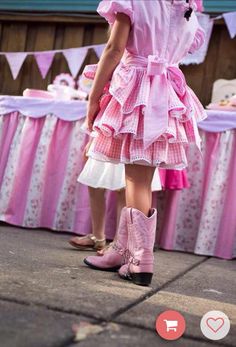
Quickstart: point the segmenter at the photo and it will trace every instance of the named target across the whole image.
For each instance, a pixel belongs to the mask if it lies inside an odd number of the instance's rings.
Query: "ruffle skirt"
[[[121,62],[114,72],[112,79],[105,89],[100,101],[100,110],[94,123],[93,130],[97,133],[88,155],[93,158],[99,160],[126,164],[131,163],[135,163],[143,165],[156,166],[169,169],[181,169],[187,166],[187,157],[186,152],[187,148],[190,143],[200,144],[200,139],[197,127],[197,122],[206,118],[206,112],[198,99],[192,90],[187,85],[183,96],[178,95],[174,89],[171,82],[167,82],[168,94],[168,126],[165,132],[153,143],[147,148],[145,148],[143,139],[144,135],[145,109],[148,103],[149,96],[150,92],[151,80],[146,68],[127,65]],[[94,79],[97,67],[97,65],[89,65],[85,67],[84,74],[86,78]],[[162,91],[157,89],[157,98]]]

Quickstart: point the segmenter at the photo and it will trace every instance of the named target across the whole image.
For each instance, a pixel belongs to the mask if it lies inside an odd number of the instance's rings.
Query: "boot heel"
[[[133,282],[134,283],[138,285],[145,286],[149,286],[147,285],[151,284],[153,273],[148,273],[142,272],[144,273],[130,273],[130,277]]]

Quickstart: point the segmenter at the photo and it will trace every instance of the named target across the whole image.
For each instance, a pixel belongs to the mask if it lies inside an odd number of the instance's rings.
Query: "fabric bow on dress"
[[[186,91],[186,83],[185,78],[181,70],[179,69],[178,64],[170,64],[164,59],[154,55],[149,55],[148,59],[141,57],[138,58],[139,62],[147,65],[147,75],[151,77],[151,86],[148,103],[144,115],[145,119],[144,126],[144,147],[147,148],[153,143],[165,132],[168,126],[168,81],[170,82],[174,90],[179,96],[183,97]]]

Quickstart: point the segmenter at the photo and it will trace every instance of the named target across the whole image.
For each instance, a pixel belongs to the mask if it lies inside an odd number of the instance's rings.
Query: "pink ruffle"
[[[130,66],[121,63],[114,72],[112,79],[109,84],[109,90],[107,85],[104,92],[104,95],[110,94],[110,99],[107,108],[103,109],[102,117],[105,122],[107,116],[107,121],[111,122],[111,114],[112,110],[118,110],[122,117],[123,128],[130,128],[126,131],[137,134],[137,122],[134,121],[134,113],[139,115],[139,113],[143,114],[144,110],[147,105],[150,91],[150,77],[147,77],[146,68]],[[203,120],[206,116],[205,111],[198,99],[190,87],[186,86],[186,91],[183,96],[178,95],[169,81],[168,86],[168,106],[170,118],[174,118],[180,122],[185,122],[189,120],[193,117],[198,121]],[[97,65],[96,64],[86,66],[83,73],[88,79],[94,79],[96,73]],[[114,128],[115,132],[120,132],[120,129]]]
[[[122,163],[126,164],[133,163],[152,166],[157,166],[169,169],[184,169],[187,165],[186,148],[186,144],[178,143],[177,144],[166,141],[157,141],[148,148],[144,150],[143,140],[138,140],[133,138],[132,134],[125,134],[122,138],[110,137],[105,136],[101,132],[94,140],[93,145],[90,149],[88,155],[96,160],[109,161],[116,163]]]
[[[189,50],[189,53],[193,54],[195,51],[199,50],[200,47],[204,44],[205,40],[205,31],[200,27],[199,27],[196,32],[193,43],[192,44]]]
[[[194,0],[196,8],[196,11],[199,12],[203,12],[204,11],[203,0]]]
[[[168,170],[160,169],[159,172],[162,188],[165,190],[179,190],[187,188],[191,187],[190,186],[188,179],[186,170]]]
[[[127,66],[122,63],[115,69],[109,88],[104,89],[104,94],[101,99],[101,110],[96,119],[94,125],[94,129],[98,135],[94,142],[93,149],[90,154],[94,158],[102,160],[111,160],[115,162],[121,162],[125,163],[134,162],[168,168],[183,168],[187,166],[187,160],[185,152],[187,144],[191,142],[199,143],[199,136],[196,127],[196,120],[199,121],[205,118],[205,111],[197,98],[191,89],[187,86],[183,96],[177,95],[170,81],[168,84],[168,93],[169,115],[168,126],[165,132],[151,146],[144,150],[143,145],[144,121],[144,112],[148,102],[150,86],[150,77],[147,76],[146,69],[141,67]],[[84,73],[87,78],[94,78],[96,71],[96,65],[90,65],[85,68]]]
[[[147,75],[146,68],[130,66],[121,63],[116,69],[113,74],[109,89],[109,92],[121,106],[121,110],[123,114],[130,114],[139,106],[147,107],[150,90],[150,79]],[[168,102],[170,115],[176,118],[180,121],[185,121],[191,118],[193,109],[192,105],[195,105],[194,109],[201,110],[201,115],[204,111],[202,106],[190,88],[187,87],[185,95],[181,98],[174,90],[170,82],[168,84],[168,93],[169,97]],[[84,76],[90,79],[94,79],[96,73],[97,65],[93,64],[94,65],[87,65],[84,70]],[[200,115],[200,116],[199,121],[206,117]]]
[[[134,21],[134,13],[132,8],[132,4],[130,0],[117,1],[109,0],[111,1],[106,0],[102,0],[104,1],[101,1],[98,7],[97,12],[108,21],[108,22],[111,26],[115,21],[117,13],[123,13],[129,16],[132,25]]]

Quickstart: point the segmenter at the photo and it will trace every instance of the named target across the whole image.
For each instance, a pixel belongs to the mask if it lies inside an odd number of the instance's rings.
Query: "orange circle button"
[[[156,324],[156,330],[157,332],[163,339],[168,340],[176,340],[180,338],[183,334],[185,331],[186,325],[184,317],[178,312],[173,310],[169,310],[162,313],[157,317]]]

